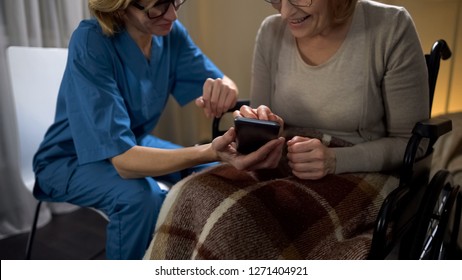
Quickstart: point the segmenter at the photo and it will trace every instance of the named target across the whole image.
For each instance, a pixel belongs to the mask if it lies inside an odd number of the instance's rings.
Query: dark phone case
[[[280,126],[277,122],[260,120],[248,118],[239,117],[234,120],[237,139],[237,151],[242,154],[248,154],[256,150],[262,146],[269,141],[278,137]]]

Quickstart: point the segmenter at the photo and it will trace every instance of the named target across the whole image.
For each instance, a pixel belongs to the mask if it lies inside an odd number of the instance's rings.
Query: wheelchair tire
[[[446,259],[453,249],[454,242],[449,229],[449,218],[453,207],[455,203],[459,187],[453,187],[452,176],[447,170],[439,170],[432,179],[425,192],[417,215],[415,237],[411,248],[410,259]]]

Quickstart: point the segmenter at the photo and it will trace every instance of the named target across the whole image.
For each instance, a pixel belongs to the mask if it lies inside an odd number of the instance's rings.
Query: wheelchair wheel
[[[416,233],[413,246],[411,246],[411,259],[445,259],[452,254],[455,244],[454,235],[457,236],[457,234],[450,234],[449,225],[449,218],[456,200],[459,187],[453,187],[452,178],[449,172],[445,170],[440,170],[433,178],[427,188],[418,211]]]

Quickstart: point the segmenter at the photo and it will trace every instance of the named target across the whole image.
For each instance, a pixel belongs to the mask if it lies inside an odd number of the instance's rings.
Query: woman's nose
[[[280,13],[283,19],[289,18],[290,16],[294,11],[294,9],[297,9],[287,0],[281,0],[281,2]]]

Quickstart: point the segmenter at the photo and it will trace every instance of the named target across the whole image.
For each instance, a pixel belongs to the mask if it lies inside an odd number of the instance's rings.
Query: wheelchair
[[[455,186],[450,173],[446,170],[439,170],[430,181],[430,169],[434,144],[438,138],[452,130],[452,124],[451,120],[439,118],[431,118],[415,124],[411,137],[408,142],[400,172],[400,179],[398,187],[386,197],[380,209],[376,220],[368,259],[374,260],[379,259],[460,259],[462,253],[457,247],[462,208],[462,194],[459,190],[460,186]],[[452,54],[445,40],[440,39],[434,43],[429,54],[425,55],[427,65],[430,101],[430,112],[432,106],[434,93],[440,65],[440,61],[449,59]],[[220,128],[223,117],[213,119],[212,126],[212,138],[218,137],[226,131]],[[427,141],[428,145],[424,156],[416,158],[417,151],[422,141]],[[249,100],[238,100],[235,106],[227,112],[238,110],[241,106],[250,104]]]

